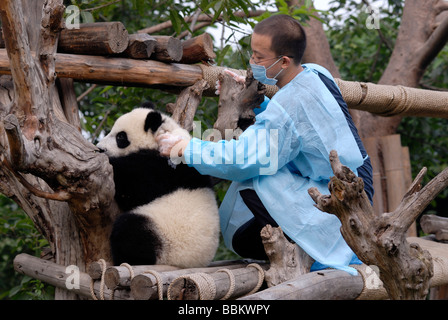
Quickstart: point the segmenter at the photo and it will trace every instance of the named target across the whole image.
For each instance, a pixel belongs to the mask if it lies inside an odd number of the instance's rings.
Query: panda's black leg
[[[113,228],[110,238],[111,246],[111,251],[114,265],[119,265],[122,263],[128,263],[132,265],[149,265],[156,264],[158,253],[160,253],[161,247],[162,245],[159,237],[152,227],[152,223],[148,217],[130,212],[126,212],[119,216],[115,222]]]

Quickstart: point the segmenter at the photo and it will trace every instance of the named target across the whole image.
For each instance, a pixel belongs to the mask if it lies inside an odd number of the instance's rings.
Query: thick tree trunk
[[[448,7],[447,1],[439,0],[420,1],[416,0],[408,0],[405,4],[398,36],[390,59],[388,65],[381,78],[378,84],[391,85],[401,85],[411,87],[418,87],[421,79],[426,69],[430,63],[437,55],[446,43],[448,39],[448,16],[446,11]],[[401,116],[386,118],[364,112],[360,116],[359,120],[362,124],[360,131],[361,137],[380,136],[386,136],[395,133],[402,118]]]
[[[113,195],[114,185],[107,157],[96,152],[96,147],[88,143],[82,136],[79,130],[79,123],[73,127],[67,119],[68,109],[64,113],[55,84],[54,60],[57,44],[57,37],[60,30],[64,8],[61,0],[47,0],[42,10],[43,1],[24,2],[4,0],[0,4],[0,12],[5,40],[12,76],[12,85],[3,77],[0,111],[2,123],[0,134],[0,147],[2,163],[0,170],[0,191],[15,200],[33,220],[36,226],[48,240],[56,263],[63,265],[75,264],[85,271],[86,262],[102,258],[109,259],[109,231],[112,220],[117,213]],[[73,298],[73,295],[60,290],[55,298]],[[66,101],[64,109],[73,105]],[[66,87],[61,92],[68,92]],[[36,55],[31,54],[32,48]]]

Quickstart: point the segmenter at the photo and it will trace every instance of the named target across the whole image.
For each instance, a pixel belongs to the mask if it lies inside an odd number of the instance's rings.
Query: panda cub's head
[[[156,137],[161,134],[169,132],[190,139],[189,133],[168,116],[158,111],[154,110],[154,105],[148,102],[117,119],[110,133],[101,140],[96,146],[104,152],[110,157],[122,157],[140,151],[138,150],[149,149],[154,150],[158,148]]]

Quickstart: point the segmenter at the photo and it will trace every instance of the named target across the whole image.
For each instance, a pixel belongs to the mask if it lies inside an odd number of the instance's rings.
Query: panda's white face
[[[106,153],[110,157],[116,157],[125,156],[132,153],[137,152],[142,149],[157,149],[158,145],[156,141],[156,137],[161,134],[168,132],[190,138],[189,133],[178,125],[173,119],[155,110],[147,108],[137,108],[132,111],[124,115],[117,119],[110,133],[97,144],[97,147]]]

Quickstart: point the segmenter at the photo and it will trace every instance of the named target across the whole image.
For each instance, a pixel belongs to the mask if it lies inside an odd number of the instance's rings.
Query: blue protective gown
[[[254,189],[268,211],[285,233],[311,256],[318,264],[346,271],[352,274],[357,274],[356,270],[348,266],[356,257],[341,235],[340,231],[341,223],[336,216],[318,210],[308,192],[308,188],[315,187],[323,194],[329,194],[328,185],[329,179],[333,174],[329,160],[330,150],[336,150],[342,163],[350,168],[355,174],[364,161],[359,148],[338,103],[319,78],[316,69],[333,81],[328,71],[320,66],[304,64],[304,70],[285,86],[278,91],[271,100],[267,99],[256,113],[256,121],[241,134],[238,140],[211,142],[193,138],[185,149],[184,156],[187,164],[196,168],[200,173],[233,181],[228,190],[219,210],[221,229],[226,246],[232,249],[232,238],[236,230],[254,216],[240,198],[239,191],[245,189]]]

